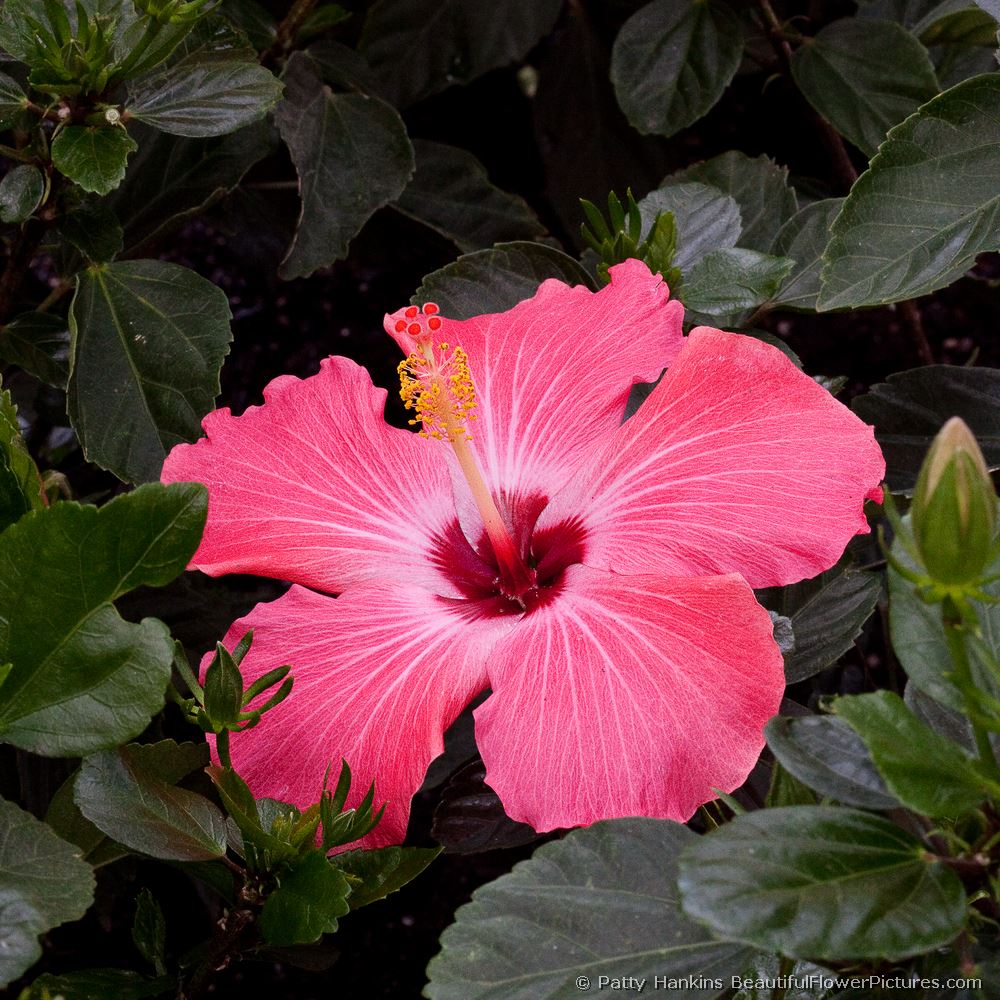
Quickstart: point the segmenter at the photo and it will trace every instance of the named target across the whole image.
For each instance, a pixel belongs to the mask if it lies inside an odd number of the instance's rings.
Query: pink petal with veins
[[[775,348],[755,339],[708,328],[696,328],[660,384],[633,417],[596,449],[578,475],[541,515],[538,530],[573,519],[587,536],[584,564],[617,572],[709,575],[736,572],[754,587],[781,585],[811,577],[835,564],[853,535],[869,531],[863,509],[865,498],[880,501],[885,464],[872,430]]]
[[[564,589],[554,600],[525,617],[496,648],[487,665],[493,694],[475,711],[477,740],[486,766],[486,781],[496,790],[509,816],[544,831],[623,816],[642,815],[686,821],[699,805],[716,797],[713,788],[732,791],[744,781],[764,747],[763,726],[777,711],[784,687],[782,656],[773,640],[771,620],[739,576],[700,578],[626,577],[576,566],[567,571]]]
[[[436,542],[456,516],[447,462],[437,444],[387,425],[382,416],[387,392],[374,386],[367,371],[343,357],[325,358],[318,374],[305,380],[283,375],[264,389],[265,405],[251,407],[239,418],[223,408],[208,415],[202,423],[207,436],[193,444],[174,447],[163,466],[163,482],[198,481],[209,487],[209,514],[204,538],[190,565],[214,576],[229,573],[250,573],[285,579],[328,592],[338,592],[354,583],[393,575],[447,594],[455,591],[430,558]]]
[[[348,807],[357,806],[374,780],[376,806],[387,803],[382,821],[360,846],[372,847],[401,842],[405,834],[411,798],[420,785],[431,761],[443,751],[443,732],[474,696],[486,687],[485,659],[497,641],[511,629],[509,619],[470,620],[455,613],[448,601],[406,583],[383,581],[358,585],[337,600],[296,586],[276,601],[260,605],[232,625],[223,642],[230,650],[251,627],[254,641],[240,668],[247,686],[266,672],[288,662],[293,665],[294,686],[289,698],[263,715],[256,728],[231,736],[232,764],[258,797],[271,797],[305,808],[319,800],[326,767],[331,766],[331,788],[344,757],[353,771]]]

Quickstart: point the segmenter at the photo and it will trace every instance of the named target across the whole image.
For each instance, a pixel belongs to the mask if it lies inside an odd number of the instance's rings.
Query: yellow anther
[[[466,354],[462,348],[456,346],[453,351],[447,343],[440,343],[435,351],[433,344],[428,343],[399,363],[397,370],[401,383],[400,396],[406,409],[415,411],[415,419],[410,421],[411,425],[422,424],[421,436],[452,441],[471,440],[466,425],[467,421],[475,418],[475,392]]]

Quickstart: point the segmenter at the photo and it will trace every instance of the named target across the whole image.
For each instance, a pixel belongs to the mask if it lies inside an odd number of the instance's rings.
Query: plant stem
[[[966,631],[969,623],[964,620],[961,610],[951,598],[946,598],[942,606],[942,620],[949,652],[953,663],[956,684],[966,703],[966,714],[970,722],[979,759],[986,773],[995,781],[1000,782],[1000,765],[993,750],[989,732],[979,721],[967,691],[974,687],[974,683],[966,641]]]
[[[220,762],[225,768],[233,769],[230,753],[230,734],[227,729],[222,732],[217,734],[216,743],[216,750]]]
[[[908,331],[921,363],[927,365],[934,364],[933,354],[923,326],[921,314],[917,305],[912,299],[896,303],[896,309],[905,327]]]
[[[241,940],[252,926],[255,918],[255,895],[245,884],[238,893],[236,905],[218,921],[206,955],[187,985],[181,988],[178,994],[178,1000],[194,1000],[206,994],[212,978],[227,967],[241,951]]]
[[[35,254],[40,245],[46,229],[45,223],[36,218],[31,218],[24,223],[11,243],[6,266],[0,278],[0,324],[6,322],[14,308],[20,290]]]
[[[261,62],[265,64],[284,55],[290,48],[299,28],[314,8],[318,0],[295,0],[288,13],[277,27],[274,43],[261,56]]]

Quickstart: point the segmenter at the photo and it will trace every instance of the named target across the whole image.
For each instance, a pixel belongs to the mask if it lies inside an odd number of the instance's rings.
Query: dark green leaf
[[[795,636],[795,649],[785,660],[786,677],[789,685],[808,678],[831,665],[852,646],[854,640],[873,611],[881,591],[881,580],[878,574],[839,569],[834,569],[812,580],[783,588],[766,591],[759,596],[764,605],[790,618]]]
[[[795,50],[791,62],[792,74],[799,88],[815,109],[841,133],[870,157],[885,137],[888,130],[938,93],[938,83],[926,48],[904,28],[890,21],[864,20],[851,17],[834,21]]]
[[[954,666],[948,647],[940,606],[927,604],[917,595],[914,585],[891,568],[888,572],[890,624],[893,649],[911,682],[926,694],[959,713],[964,710],[964,699],[950,679]],[[983,602],[977,608],[983,641],[994,656],[1000,655],[1000,602],[989,603]],[[969,663],[974,685],[988,696],[1000,699],[1000,679],[974,646],[970,650]],[[914,561],[897,540],[892,549],[894,557],[906,567],[914,569]],[[983,591],[995,599],[1000,598],[1000,579],[983,585]],[[995,564],[987,570],[995,573],[999,567]]]
[[[856,182],[832,228],[832,239],[825,253],[819,309],[850,308],[888,303],[919,296],[949,284],[971,267],[978,253],[1000,248],[1000,121],[995,114],[1000,95],[1000,76],[994,74],[971,78],[937,97],[893,130],[866,172]]]
[[[246,172],[259,160],[272,153],[277,143],[277,133],[267,120],[214,140],[181,139],[139,124],[135,129],[141,148],[132,158],[124,182],[112,197],[112,206],[125,223],[125,246],[130,251],[176,227],[186,218],[198,214],[235,189]]]
[[[378,97],[384,96],[380,81],[362,53],[342,43],[327,39],[316,42],[308,47],[307,54],[316,64],[324,82],[338,90],[356,91]]]
[[[524,200],[497,188],[489,182],[485,169],[476,158],[464,150],[438,143],[415,139],[413,145],[416,156],[416,171],[394,207],[408,216],[426,224],[453,242],[463,253],[489,247],[498,242],[523,239],[530,240],[544,233],[544,227]]]
[[[940,19],[957,10],[971,6],[975,0],[860,0],[858,14],[859,18],[897,21],[916,35],[921,34]],[[996,1],[986,0],[987,3]]]
[[[360,884],[354,885],[348,900],[351,910],[356,909],[381,899],[396,891],[423,872],[441,852],[439,848],[395,847],[391,846],[372,850],[361,850],[345,852],[336,857],[336,863],[347,875],[361,880]]]
[[[75,800],[84,816],[110,837],[133,850],[159,858],[186,861],[207,860],[223,856],[226,848],[225,819],[217,807],[203,796],[173,785],[159,776],[165,754],[158,752],[152,760],[150,752],[133,744],[96,754],[84,760],[75,785]],[[155,745],[161,749],[171,741]]]
[[[86,203],[68,214],[59,221],[59,234],[74,246],[92,262],[103,263],[111,260],[121,252],[123,245],[123,229],[114,213],[104,201]]]
[[[521,301],[534,295],[540,283],[551,277],[572,285],[583,285],[596,291],[593,277],[577,261],[561,251],[543,244],[514,242],[466,255],[440,269],[425,276],[412,301],[418,305],[434,300],[448,318],[463,319],[485,313],[505,311]]]
[[[0,532],[30,511],[39,509],[45,506],[40,476],[22,437],[15,407],[8,391],[0,389]],[[0,654],[0,665],[10,659]]]
[[[41,202],[45,188],[45,179],[41,170],[34,166],[23,164],[12,168],[0,181],[0,223],[20,223],[29,218],[35,211]]]
[[[751,158],[739,151],[732,150],[706,161],[692,166],[667,178],[665,182],[695,181],[712,186],[731,196],[737,201],[742,216],[742,230],[739,240],[741,246],[767,253],[771,252],[780,229],[797,211],[796,193],[788,185],[788,169],[778,165],[766,156]]]
[[[0,884],[3,888],[0,904],[0,986],[5,985],[25,972],[42,954],[37,936],[60,924],[81,918],[93,900],[94,878],[90,867],[79,859],[79,850],[56,836],[50,828],[14,804],[0,799]]]
[[[96,869],[127,855],[128,851],[109,839],[81,813],[73,798],[75,781],[78,773],[78,768],[66,780],[55,793],[46,812],[45,821],[61,838],[80,848],[82,858]]]
[[[275,39],[277,25],[274,18],[263,5],[254,0],[222,0],[221,12],[246,35],[252,46],[259,52],[271,47]]]
[[[808,205],[785,223],[773,244],[775,253],[795,260],[796,264],[776,295],[774,305],[780,308],[812,311],[816,309],[821,284],[820,275],[823,254],[829,239],[830,228],[843,206],[843,199],[825,199]]]
[[[861,738],[842,720],[828,716],[809,716],[798,718],[779,716],[768,722],[765,732],[768,745],[781,765],[797,778],[822,795],[851,806],[881,810],[897,808],[899,803],[888,790]]]
[[[263,117],[281,96],[282,85],[270,71],[258,63],[256,52],[248,46],[246,38],[220,18],[211,17],[201,21],[175,50],[169,60],[151,72],[130,83],[126,107],[131,116],[166,132],[189,137],[213,137],[233,132]]]
[[[977,8],[955,11],[936,21],[921,34],[920,40],[925,46],[940,45],[983,46],[995,48],[997,41],[997,17]],[[997,11],[1000,16],[1000,3],[997,3]]]
[[[403,123],[396,111],[382,100],[358,94],[333,94],[322,82],[317,65],[303,53],[293,53],[283,76],[287,91],[274,116],[298,172],[302,208],[295,237],[280,270],[284,278],[303,277],[344,257],[350,242],[374,211],[399,197],[414,169],[413,151]]]
[[[721,323],[732,321],[745,311],[755,308],[774,296],[781,284],[795,265],[795,261],[782,257],[775,257],[752,250],[737,248],[727,248],[710,252],[699,260],[685,275],[681,295],[686,309],[715,318]]]
[[[936,732],[971,752],[976,752],[975,738],[970,722],[964,715],[943,705],[925,693],[915,683],[908,683],[904,691],[904,702],[917,717]],[[991,738],[995,749],[1000,745],[1000,735],[993,734]]]
[[[28,1000],[55,1000],[56,996],[67,1000],[142,1000],[161,996],[176,989],[176,980],[171,977],[164,977],[153,980],[129,970],[115,969],[90,969],[61,975],[44,974],[33,982]]]
[[[72,35],[76,35],[78,27],[78,7],[75,0],[58,0],[50,6],[38,0],[6,0],[0,18],[0,47],[20,61],[35,65],[39,50],[38,37],[31,23],[32,19],[40,23],[45,33],[51,33],[54,23],[53,16],[63,15]],[[117,56],[123,55],[127,47],[127,36],[139,18],[133,0],[82,0],[80,7],[91,19],[98,15],[102,16],[109,27],[112,52]]]
[[[200,418],[212,408],[219,389],[219,372],[231,339],[227,296],[212,283],[180,265],[152,260],[118,262],[81,271],[70,312],[73,352],[69,382],[68,413],[88,459],[130,482],[158,479],[165,456],[175,444],[196,439],[201,434]]]
[[[301,43],[310,39],[347,20],[353,15],[338,3],[320,5],[303,21],[297,33],[296,40]]]
[[[775,761],[772,770],[770,783],[765,801],[765,808],[805,805],[814,805],[817,801],[817,795],[803,782],[797,778],[780,763]]]
[[[166,924],[162,910],[150,891],[144,888],[136,898],[136,907],[132,930],[133,943],[146,961],[154,967],[157,976],[163,976],[166,972],[164,963],[166,936]]]
[[[382,80],[387,97],[398,107],[404,107],[454,84],[466,83],[488,71],[521,58],[552,28],[562,7],[562,0],[507,0],[502,4],[484,4],[479,0],[378,0],[369,9],[361,41],[361,49]]]
[[[825,960],[898,959],[947,945],[961,932],[966,920],[965,893],[961,882],[952,870],[929,858],[923,845],[889,821],[869,813],[843,808],[800,806],[747,813],[694,843],[681,857],[679,883],[685,911],[721,936],[736,938],[788,956]]]
[[[338,918],[350,912],[347,898],[350,892],[350,885],[344,874],[319,851],[313,851],[299,858],[279,879],[279,886],[266,900],[259,919],[260,932],[269,945],[282,946],[313,943],[324,934],[337,931]]]
[[[87,191],[104,196],[118,187],[125,175],[128,155],[138,149],[137,145],[124,128],[113,126],[85,126],[72,125],[62,128],[52,141],[51,150],[53,164],[61,173]]]
[[[536,840],[539,836],[532,827],[508,817],[498,796],[485,782],[485,765],[478,758],[456,772],[444,789],[440,802],[434,813],[432,836],[448,853],[467,854],[522,845]]]
[[[742,972],[752,954],[740,944],[713,940],[703,928],[681,915],[676,884],[676,860],[679,850],[697,838],[680,824],[641,817],[600,822],[540,848],[530,860],[516,865],[512,872],[476,890],[472,902],[458,909],[455,923],[443,933],[441,953],[430,962],[425,995],[433,1000],[546,1000],[579,994],[574,982],[583,974],[597,986],[597,976],[646,978],[650,986],[654,976],[677,978],[698,974],[708,982],[683,991],[685,998],[710,998],[724,995],[731,976]],[[717,990],[710,981],[717,977],[725,983]]]
[[[18,119],[27,103],[27,98],[19,84],[15,80],[3,73],[0,73],[0,129],[10,128]]]
[[[987,796],[998,791],[960,747],[924,724],[909,710],[899,696],[885,690],[874,693],[836,699],[832,710],[849,724],[863,741],[891,793],[908,808],[932,818],[954,818],[978,806]]]
[[[851,406],[861,419],[875,426],[876,436],[886,458],[886,478],[893,492],[910,493],[915,485],[922,462],[933,439],[948,418],[958,416],[966,422],[979,442],[988,465],[993,469],[1000,468],[1000,369],[942,366],[925,367],[890,375],[887,382],[874,386],[870,392],[856,399]]]
[[[15,364],[30,374],[49,384],[60,388],[64,388],[68,374],[68,366],[70,336],[67,321],[61,317],[46,313],[29,312],[21,314],[0,330],[0,358],[9,363]]]
[[[173,658],[173,645],[166,627],[152,618],[135,625],[122,621],[110,602],[138,585],[161,586],[183,571],[197,547],[206,517],[206,491],[197,484],[149,485],[119,497],[99,510],[66,501],[30,514],[0,534],[0,663],[13,662],[13,669],[0,691],[0,733],[6,741],[44,755],[75,756],[117,744],[139,733],[162,705]]]
[[[670,212],[674,217],[677,230],[677,251],[672,263],[685,271],[711,251],[735,246],[741,231],[740,211],[735,199],[716,188],[698,183],[680,183],[667,185],[651,192],[638,203],[642,219],[642,238],[647,237],[654,219],[662,212]]]
[[[625,22],[615,41],[612,53],[611,76],[620,106],[633,126],[641,132],[669,136],[698,120],[714,106],[735,74],[742,56],[743,36],[739,18],[723,0],[701,0],[695,3],[679,3],[674,0],[653,0]]]

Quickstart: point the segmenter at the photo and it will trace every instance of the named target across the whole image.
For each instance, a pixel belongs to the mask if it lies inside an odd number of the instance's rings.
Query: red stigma
[[[429,302],[423,305],[423,310],[424,314],[428,315],[432,315],[440,311],[437,303]],[[437,327],[431,327],[435,329]]]
[[[395,332],[403,332],[406,328],[407,324],[406,324],[405,320],[401,319],[396,322],[395,327]]]
[[[422,331],[421,326],[417,323],[411,323],[407,329],[407,331],[410,335],[415,337],[420,335]]]
[[[434,317],[428,320],[428,326],[430,330],[435,331],[441,327],[441,319],[437,317]]]
[[[418,314],[418,310],[416,306],[412,306],[405,309],[404,316],[409,319],[415,318]]]

